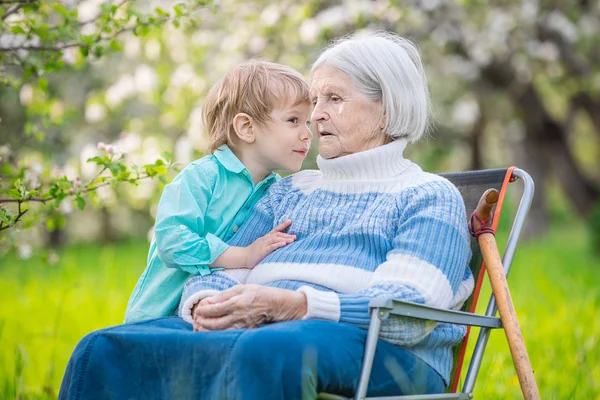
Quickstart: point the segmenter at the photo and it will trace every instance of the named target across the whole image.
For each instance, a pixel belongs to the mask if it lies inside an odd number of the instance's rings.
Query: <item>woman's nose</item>
[[[317,102],[314,107],[311,116],[311,123],[315,126],[316,126],[316,122],[326,120],[329,118],[328,114],[326,113],[321,104],[321,103]]]

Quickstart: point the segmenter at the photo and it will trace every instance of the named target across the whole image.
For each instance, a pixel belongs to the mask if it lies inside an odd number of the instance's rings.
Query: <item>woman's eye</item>
[[[341,101],[341,98],[337,96],[333,95],[331,96],[330,97],[333,102],[337,102]]]
[[[288,122],[290,122],[294,124],[297,124],[298,122],[298,118],[292,118],[288,119]]]

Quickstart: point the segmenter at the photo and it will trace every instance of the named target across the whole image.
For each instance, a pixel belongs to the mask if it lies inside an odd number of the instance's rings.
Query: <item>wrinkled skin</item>
[[[369,98],[360,92],[349,75],[336,68],[326,65],[322,65],[313,72],[310,93],[311,101],[314,107],[311,117],[312,131],[317,135],[319,142],[319,154],[326,159],[333,159],[375,148],[390,142],[391,140],[384,132],[385,123],[380,100],[376,101]]]
[[[245,328],[254,328],[266,323],[301,319],[306,313],[307,302],[304,294],[300,292],[251,284],[239,285],[202,300],[195,306],[192,312],[194,331],[206,331]]]

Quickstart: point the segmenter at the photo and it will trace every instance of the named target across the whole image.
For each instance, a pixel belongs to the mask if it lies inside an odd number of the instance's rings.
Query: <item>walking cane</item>
[[[491,227],[493,209],[498,200],[499,195],[497,190],[489,189],[482,196],[470,221],[470,231],[479,243],[499,312],[513,360],[523,395],[526,400],[540,400],[540,395],[536,383],[532,367],[528,355],[510,293],[504,270],[495,239],[494,231]]]

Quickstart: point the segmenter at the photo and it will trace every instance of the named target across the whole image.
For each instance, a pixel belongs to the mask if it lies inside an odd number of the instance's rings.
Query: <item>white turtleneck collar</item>
[[[368,150],[332,159],[325,159],[321,156],[317,156],[317,164],[324,178],[328,180],[362,180],[385,179],[397,176],[404,172],[413,163],[403,157],[403,152],[407,144],[406,139],[397,139],[391,143]]]

